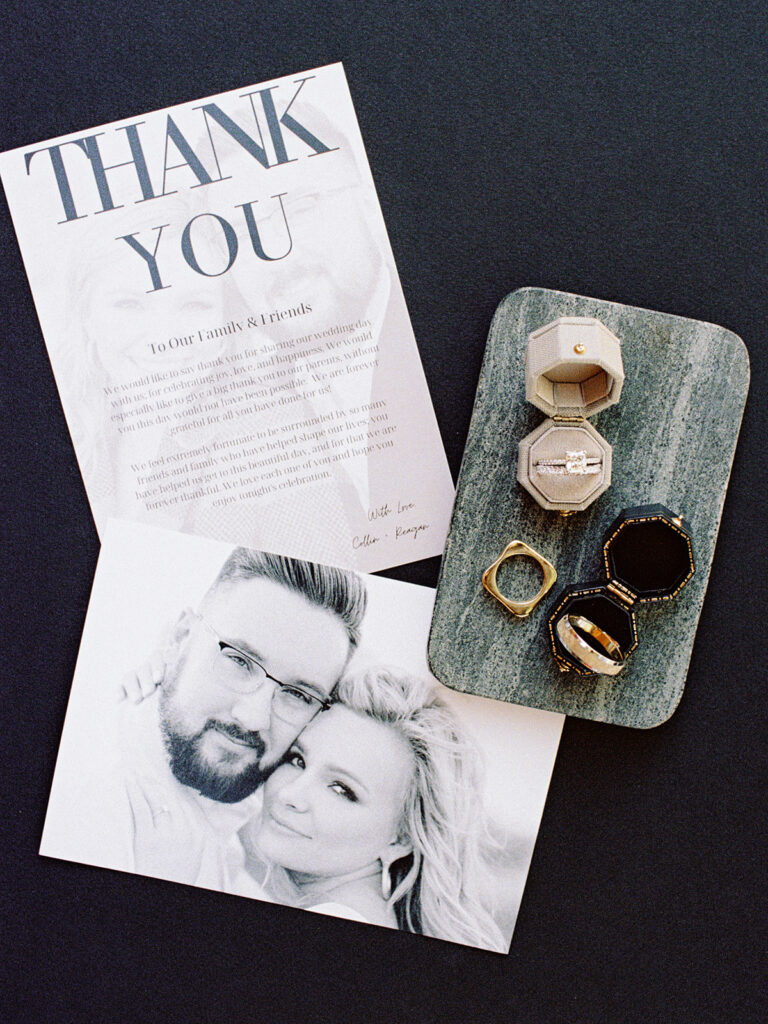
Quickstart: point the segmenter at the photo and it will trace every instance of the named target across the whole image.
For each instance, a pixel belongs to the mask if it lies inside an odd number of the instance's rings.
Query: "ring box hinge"
[[[579,424],[584,422],[585,417],[581,416],[571,416],[558,414],[551,417],[552,420],[557,423],[562,423]]]
[[[610,580],[606,585],[606,589],[616,596],[625,604],[630,607],[635,604],[636,598],[626,587],[614,580]]]

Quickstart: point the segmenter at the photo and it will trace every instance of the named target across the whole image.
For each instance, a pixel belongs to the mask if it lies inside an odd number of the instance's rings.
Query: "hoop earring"
[[[392,902],[397,902],[412,889],[420,873],[422,859],[421,854],[417,849],[412,852],[412,862],[411,866],[406,874],[398,884],[392,895]]]
[[[414,885],[418,877],[421,866],[421,853],[415,850],[411,852],[412,861],[411,866],[406,874],[397,885],[393,892],[391,869],[394,860],[386,863],[382,860],[382,869],[381,886],[382,896],[385,902],[392,904],[402,898]]]
[[[382,897],[385,902],[388,902],[392,893],[392,881],[390,873],[390,869],[391,865],[382,862],[381,885],[381,889]]]

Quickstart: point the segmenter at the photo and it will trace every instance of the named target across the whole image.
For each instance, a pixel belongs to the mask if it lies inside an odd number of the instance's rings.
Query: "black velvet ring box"
[[[595,674],[564,647],[557,632],[557,622],[564,616],[580,616],[594,624],[618,644],[625,659],[638,647],[638,638],[635,607],[639,604],[672,600],[693,576],[695,569],[690,527],[683,518],[659,503],[623,509],[608,530],[603,545],[603,558],[606,580],[568,586],[559,593],[548,616],[547,626],[552,652],[562,672],[571,671],[581,674]]]

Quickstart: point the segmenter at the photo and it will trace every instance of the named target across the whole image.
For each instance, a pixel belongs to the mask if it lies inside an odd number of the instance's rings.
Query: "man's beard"
[[[173,664],[167,666],[165,679],[159,693],[160,727],[171,770],[178,782],[195,790],[205,797],[223,803],[236,803],[248,797],[265,782],[276,766],[261,767],[266,747],[262,733],[244,730],[232,722],[223,722],[217,719],[208,719],[200,731],[190,734],[184,730],[184,716],[178,704],[177,692],[187,661],[187,651],[182,651]],[[220,768],[206,760],[202,751],[206,734],[212,730],[228,735],[238,742],[253,750],[253,760],[236,773],[227,770],[226,758],[222,758]]]
[[[236,803],[251,795],[270,776],[272,769],[262,769],[260,763],[265,751],[265,744],[259,733],[245,732],[235,725],[209,720],[201,731],[191,736],[186,736],[176,732],[169,720],[163,719],[162,724],[162,733],[171,769],[178,782],[194,789],[207,798],[224,803]],[[229,735],[252,748],[256,756],[254,761],[235,774],[220,770],[206,761],[201,752],[203,737],[212,729]]]

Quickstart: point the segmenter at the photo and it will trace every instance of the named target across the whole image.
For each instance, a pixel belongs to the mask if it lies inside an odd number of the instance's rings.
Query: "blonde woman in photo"
[[[506,943],[481,897],[487,868],[482,854],[486,839],[480,795],[478,752],[461,734],[454,716],[432,683],[394,671],[378,669],[340,681],[333,705],[309,724],[263,787],[263,812],[246,830],[245,842],[249,853],[248,868],[276,901],[503,952]]]

